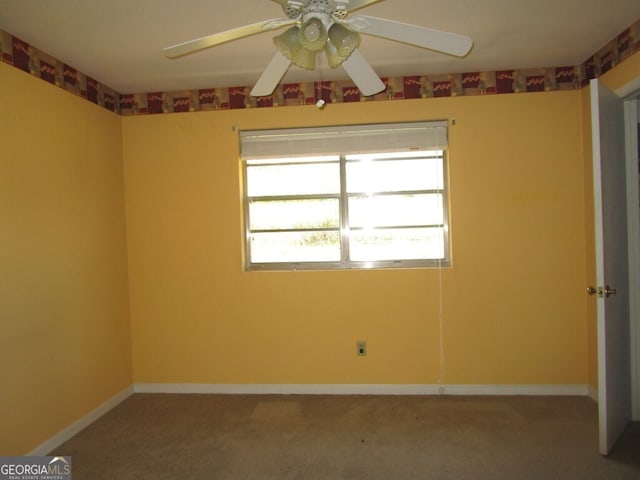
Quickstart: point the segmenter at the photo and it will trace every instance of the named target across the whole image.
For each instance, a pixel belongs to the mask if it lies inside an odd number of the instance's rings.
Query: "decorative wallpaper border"
[[[48,82],[82,97],[111,111],[119,113],[120,94],[87,75],[28,44],[28,43],[0,29],[0,59],[6,63]]]
[[[0,57],[2,61],[121,115],[138,115],[234,109],[275,107],[293,105],[314,104],[321,99],[328,103],[347,103],[352,102],[480,95],[564,90],[582,88],[593,78],[598,77],[640,50],[640,19],[578,66],[567,66],[540,68],[382,78],[386,88],[382,93],[365,98],[350,81],[338,82],[287,83],[279,85],[273,95],[258,98],[249,96],[250,87],[209,88],[197,90],[122,94],[6,32],[0,30]]]

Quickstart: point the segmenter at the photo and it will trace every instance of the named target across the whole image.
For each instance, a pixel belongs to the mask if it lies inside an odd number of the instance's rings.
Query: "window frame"
[[[338,153],[340,190],[338,194],[299,194],[275,196],[258,196],[250,197],[248,193],[248,174],[249,162],[255,158],[241,158],[244,191],[242,196],[244,215],[244,267],[246,271],[346,270],[363,269],[396,269],[439,268],[451,266],[450,218],[449,197],[449,160],[448,146],[444,148],[428,148],[424,150],[440,151],[442,155],[433,155],[442,161],[442,188],[410,191],[403,190],[367,192],[379,195],[434,194],[440,195],[443,218],[443,224],[399,225],[375,228],[380,230],[406,228],[441,228],[444,256],[440,258],[372,260],[351,260],[350,255],[350,245],[349,232],[362,230],[349,225],[349,198],[362,196],[365,192],[347,192],[347,170],[348,156],[355,152]],[[262,230],[251,230],[250,219],[250,202],[256,200],[295,200],[298,199],[337,199],[339,211],[339,225],[335,228],[312,228],[272,229],[268,232],[286,232],[323,231],[336,232],[339,238],[340,260],[334,261],[297,261],[275,262],[253,262],[251,253],[252,235]],[[413,149],[405,147],[404,151],[409,154]],[[268,164],[268,160],[264,159],[264,164]]]

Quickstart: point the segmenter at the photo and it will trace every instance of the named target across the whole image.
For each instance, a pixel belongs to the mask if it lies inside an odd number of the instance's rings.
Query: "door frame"
[[[640,292],[640,192],[639,151],[638,147],[640,131],[640,76],[614,91],[623,101],[624,112],[627,209],[628,252],[629,272],[629,292]],[[631,386],[632,421],[640,421],[640,300],[637,295],[629,295],[629,301]]]
[[[640,90],[624,101],[625,129],[625,149],[627,188],[628,241],[629,281],[630,292],[638,292],[640,288],[640,210],[639,174],[638,127],[640,118],[638,109]],[[640,420],[640,300],[637,295],[630,295],[629,301],[630,329],[630,347],[632,403],[632,419],[636,421]]]

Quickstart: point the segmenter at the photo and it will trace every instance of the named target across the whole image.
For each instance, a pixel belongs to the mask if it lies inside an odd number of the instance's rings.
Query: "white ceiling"
[[[246,24],[285,16],[280,5],[270,0],[0,0],[0,28],[83,72],[121,93],[135,93],[253,85],[276,50],[270,39],[280,32],[268,32],[226,44],[175,60],[166,59],[161,51],[164,47]],[[394,76],[449,73],[579,65],[640,18],[640,0],[446,0],[386,0],[362,9],[359,13],[467,35],[474,39],[474,47],[468,56],[461,59],[398,43],[363,35],[360,50],[380,76]],[[332,70],[325,66],[310,74],[292,65],[283,81],[288,82],[338,79],[347,78],[341,69]]]

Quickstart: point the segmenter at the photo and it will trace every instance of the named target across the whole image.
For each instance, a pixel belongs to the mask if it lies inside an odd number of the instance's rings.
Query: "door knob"
[[[591,296],[597,295],[601,298],[607,298],[611,295],[615,295],[618,290],[610,288],[608,285],[604,287],[598,287],[597,289],[592,286],[587,287],[587,293]]]

